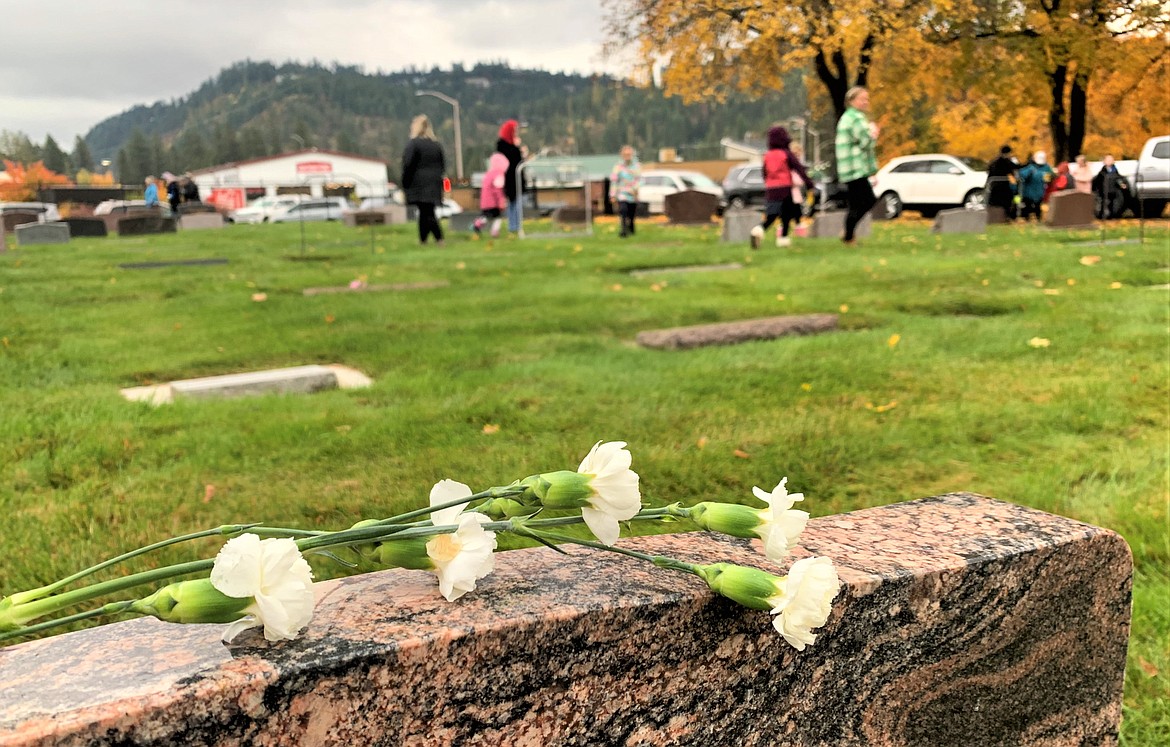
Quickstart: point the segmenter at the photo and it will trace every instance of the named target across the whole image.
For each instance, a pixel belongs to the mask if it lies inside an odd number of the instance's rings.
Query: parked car
[[[1170,134],[1151,138],[1144,145],[1138,160],[1133,186],[1135,199],[1142,201],[1140,205],[1142,213],[1145,217],[1159,217],[1170,200]]]
[[[765,202],[765,189],[761,164],[746,164],[732,167],[723,183],[724,198],[721,202],[721,209],[740,209],[754,205],[763,206]],[[820,209],[844,209],[847,204],[845,188],[837,183],[820,180],[816,180],[811,190],[812,196],[811,200],[806,197],[802,204],[803,211],[807,216]],[[818,174],[814,173],[809,174],[815,179]],[[828,194],[828,200],[822,199]]]
[[[723,189],[706,175],[696,171],[656,169],[652,171],[644,171],[638,193],[638,201],[647,203],[650,213],[664,213],[664,200],[667,195],[688,190],[693,190],[711,194],[722,200],[723,196]]]
[[[303,195],[276,195],[261,197],[253,201],[246,206],[230,212],[227,217],[228,222],[246,224],[264,223],[269,221],[274,214],[299,203],[303,199]]]
[[[269,223],[294,222],[314,222],[340,220],[345,212],[351,207],[345,197],[307,197],[296,202],[273,213],[269,218]]]
[[[944,154],[921,154],[894,158],[877,172],[874,192],[878,199],[877,209],[888,219],[896,218],[905,209],[919,210],[924,217],[933,218],[941,209],[959,207],[976,208],[986,204],[984,188],[987,180],[986,164],[974,158],[962,158]]]
[[[0,207],[0,215],[12,213],[34,213],[38,215],[38,222],[60,221],[59,207],[55,203],[36,202],[1,202]]]
[[[465,211],[460,205],[450,198],[444,198],[443,203],[436,207],[436,217],[441,218],[449,218],[454,215]],[[396,204],[405,205],[405,196],[403,190],[398,189],[391,198]],[[412,206],[408,206],[408,220],[416,220],[417,216],[416,209]],[[371,198],[377,200],[385,198]]]

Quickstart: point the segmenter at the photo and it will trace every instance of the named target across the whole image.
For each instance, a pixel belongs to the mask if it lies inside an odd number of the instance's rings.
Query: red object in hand
[[[446,192],[450,192],[452,188],[450,179],[444,176],[443,183],[443,190]]]

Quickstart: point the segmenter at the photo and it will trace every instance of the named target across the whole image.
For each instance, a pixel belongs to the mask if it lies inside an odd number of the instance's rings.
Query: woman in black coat
[[[443,240],[442,228],[435,214],[435,209],[443,200],[443,180],[445,172],[445,160],[443,151],[436,138],[428,118],[424,114],[414,117],[411,127],[411,139],[403,152],[401,179],[407,203],[416,206],[418,213],[418,222],[420,243],[425,244],[428,237],[433,234],[437,243],[442,244]]]

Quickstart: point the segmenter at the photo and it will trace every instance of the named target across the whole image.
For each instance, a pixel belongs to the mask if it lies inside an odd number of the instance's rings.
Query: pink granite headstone
[[[450,604],[438,596],[432,576],[419,571],[388,571],[320,584],[316,617],[298,640],[271,644],[251,630],[228,646],[219,642],[223,626],[177,626],[141,619],[0,649],[0,745],[590,745],[1116,745],[1130,615],[1131,557],[1126,543],[1114,532],[971,494],[955,494],[811,520],[795,557],[820,554],[834,559],[845,587],[815,645],[797,653],[774,632],[767,615],[715,597],[693,577],[656,570],[639,561],[576,548],[569,559],[543,548],[500,554],[496,573],[481,581],[479,591]],[[682,533],[623,541],[627,546],[702,562],[725,560],[775,570],[750,542]]]

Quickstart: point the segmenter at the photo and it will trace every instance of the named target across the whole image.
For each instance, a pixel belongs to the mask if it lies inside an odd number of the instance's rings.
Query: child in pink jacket
[[[507,157],[499,152],[493,154],[489,160],[489,167],[483,178],[480,199],[481,214],[472,225],[477,236],[481,234],[483,227],[491,220],[490,234],[493,238],[498,237],[501,224],[501,216],[507,205],[507,200],[504,189],[506,172],[509,164]]]

